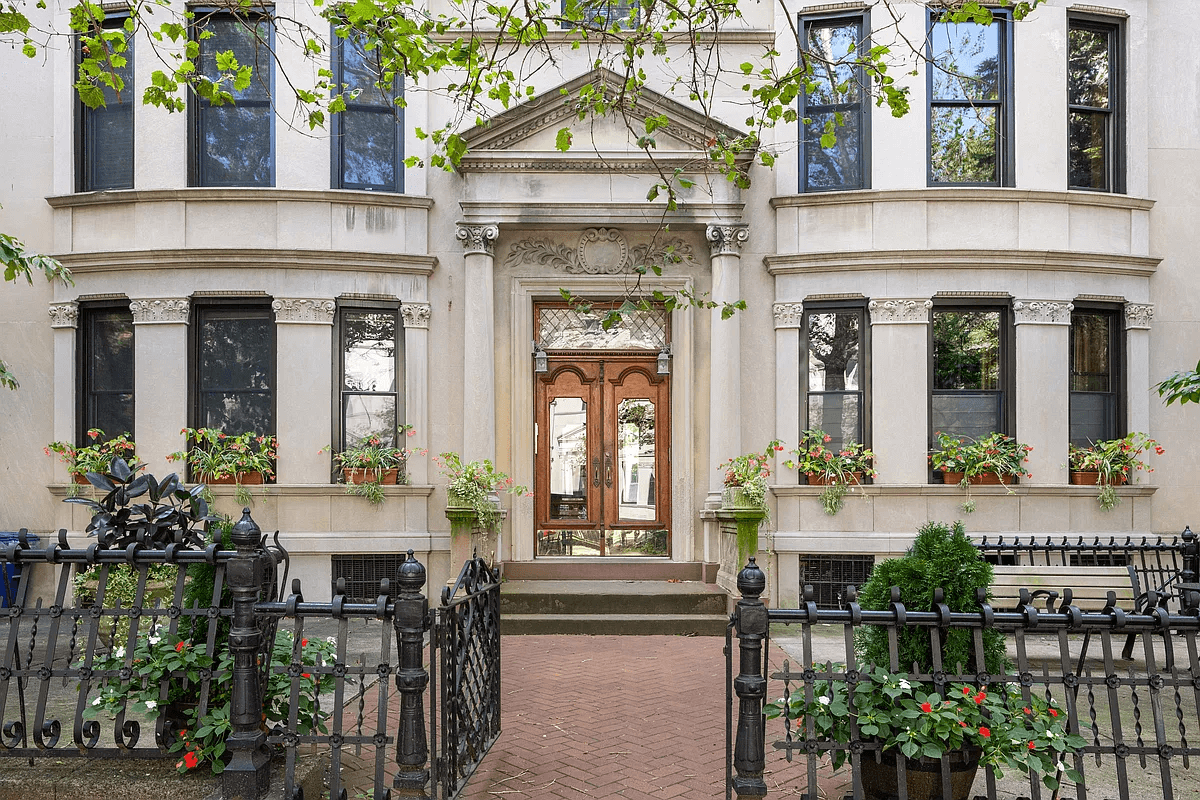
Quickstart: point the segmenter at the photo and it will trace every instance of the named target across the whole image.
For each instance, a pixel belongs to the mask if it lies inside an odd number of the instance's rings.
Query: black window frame
[[[1105,439],[1118,439],[1126,434],[1127,382],[1123,308],[1119,305],[1076,301],[1071,316],[1072,321],[1068,341],[1068,394],[1068,412],[1069,416],[1068,439],[1073,444],[1084,446],[1090,443],[1075,436],[1070,397],[1076,394],[1105,394],[1113,396],[1113,417],[1111,429]],[[1082,314],[1104,316],[1109,322],[1109,362],[1110,390],[1106,392],[1077,392],[1071,388],[1075,373],[1075,317]]]
[[[614,24],[625,31],[629,28],[626,22],[629,18],[631,10],[636,12],[635,19],[640,20],[641,11],[640,3],[635,0],[612,3],[599,0],[560,0],[560,13],[565,15],[569,1],[578,7],[586,7],[598,10],[603,9],[605,25],[594,24],[600,17],[599,12],[590,20],[573,23],[563,19],[560,23],[560,28],[569,29],[577,25],[584,28],[599,30],[607,30]]]
[[[203,168],[202,148],[204,139],[204,110],[213,108],[209,102],[192,94],[187,105],[188,121],[188,186],[193,187],[232,188],[273,188],[276,184],[277,167],[276,124],[274,108],[276,60],[274,55],[275,41],[275,27],[270,15],[272,7],[257,7],[244,14],[229,14],[221,8],[196,6],[188,9],[194,16],[188,23],[189,40],[199,42],[199,32],[202,24],[211,20],[230,20],[241,21],[255,17],[269,22],[267,57],[270,63],[267,80],[267,96],[265,100],[235,99],[235,106],[268,109],[267,119],[270,159],[269,177],[263,182],[237,180],[230,182],[216,182],[206,175]],[[261,81],[262,71],[255,64],[251,81]],[[202,55],[196,55],[195,64],[197,73],[203,73]]]
[[[1068,13],[1067,62],[1068,70],[1066,90],[1068,107],[1067,166],[1067,187],[1071,190],[1118,194],[1126,193],[1125,118],[1125,89],[1124,26],[1121,21],[1108,17]],[[1109,36],[1109,109],[1071,104],[1070,99],[1070,31],[1074,29],[1103,33]],[[1071,167],[1070,116],[1075,111],[1107,114],[1107,143],[1105,162],[1108,186],[1104,187],[1078,186],[1071,182]]]
[[[871,333],[866,297],[859,300],[823,300],[805,301],[803,305],[799,352],[801,389],[800,430],[808,430],[810,401],[813,395],[840,394],[857,394],[859,398],[859,441],[864,447],[871,448],[871,394],[869,390],[871,377],[870,367]],[[818,314],[826,314],[832,312],[852,312],[858,315],[859,339],[858,343],[859,365],[858,390],[811,392],[809,385],[809,344],[810,316]]]
[[[78,394],[76,400],[76,442],[81,445],[96,444],[87,437],[87,431],[93,428],[103,428],[107,440],[128,432],[131,439],[136,441],[136,341],[137,331],[129,301],[124,297],[104,300],[87,301],[79,304],[78,328],[76,334],[77,351],[76,365]],[[93,398],[98,394],[126,394],[118,390],[99,390],[94,387],[94,379],[89,366],[92,361],[93,346],[96,340],[95,325],[99,316],[119,312],[128,317],[133,340],[132,366],[128,381],[128,393],[131,397],[129,430],[110,430],[110,426],[101,425],[95,415]]]
[[[813,193],[869,189],[871,185],[871,140],[870,85],[863,67],[859,64],[856,68],[856,79],[860,88],[858,103],[849,103],[809,106],[807,90],[802,87],[799,100],[798,138],[800,142],[798,176],[800,193]],[[858,165],[859,179],[856,185],[845,185],[837,187],[809,187],[808,182],[808,145],[805,130],[805,119],[811,114],[846,113],[843,108],[857,105],[856,115],[858,135]],[[871,40],[870,10],[864,9],[859,11],[830,14],[800,15],[798,19],[798,29],[801,33],[801,51],[805,50],[809,40],[809,29],[815,25],[821,27],[834,27],[838,23],[855,22],[859,27],[857,53],[869,52]]]
[[[74,135],[75,141],[75,186],[77,192],[85,192],[130,189],[134,188],[136,121],[134,85],[135,49],[134,36],[126,31],[126,50],[124,54],[127,60],[124,70],[129,73],[119,101],[116,105],[106,99],[106,107],[91,109],[78,98],[78,93],[72,88],[75,111]],[[128,167],[127,180],[106,184],[96,179],[95,145],[96,117],[103,115],[109,115],[119,113],[128,116],[129,138]],[[107,12],[101,26],[105,29],[122,28],[129,17],[127,13]],[[75,70],[82,61],[82,37],[77,35],[74,39]],[[113,90],[100,86],[107,94]]]
[[[346,397],[352,395],[395,395],[396,426],[406,425],[406,420],[405,331],[403,321],[402,304],[398,301],[356,299],[351,301],[339,301],[333,329],[336,364],[333,385],[333,401],[334,409],[331,441],[339,443],[341,451],[347,447],[344,426]],[[347,314],[356,312],[383,312],[394,313],[396,320],[396,333],[394,357],[395,390],[391,392],[373,392],[349,391],[345,389],[345,326]],[[396,447],[404,447],[405,443],[397,439]]]
[[[403,96],[403,75],[397,74],[394,79],[391,104],[386,106],[361,102],[356,98],[346,97],[346,112],[331,114],[331,188],[403,193],[405,168],[404,159],[404,109],[394,101]],[[345,180],[345,153],[346,135],[343,130],[343,114],[348,112],[367,113],[388,113],[394,118],[396,126],[396,145],[394,155],[394,179],[391,185],[353,183]],[[334,45],[331,49],[331,61],[335,89],[340,91],[343,85],[344,47],[352,43],[349,37],[337,36],[336,30],[331,35]]]
[[[939,24],[953,24],[939,22],[946,9],[931,8],[927,9],[926,79],[927,112],[926,117],[926,147],[927,187],[1012,187],[1015,179],[1014,130],[1013,32],[1014,27],[1010,12],[994,8],[990,9],[993,16],[991,26],[996,26],[999,33],[997,52],[999,60],[998,71],[998,99],[994,101],[972,100],[935,100],[933,96],[933,77],[937,68],[933,51],[934,27]],[[934,109],[944,107],[974,107],[983,105],[997,108],[996,181],[983,182],[936,181],[934,177],[932,158]]]
[[[258,430],[253,432],[265,435],[277,435],[278,419],[278,328],[269,297],[245,297],[231,298],[202,297],[193,299],[191,306],[189,330],[188,365],[189,425],[196,428],[208,426],[203,414],[204,406],[200,372],[201,329],[206,314],[218,311],[262,311],[270,323],[271,337],[269,360],[271,401],[269,406],[271,418],[270,430]],[[224,431],[230,434],[241,434],[245,431]]]
[[[934,426],[934,396],[939,393],[976,392],[989,390],[971,390],[935,389],[935,351],[934,347],[935,315],[940,312],[999,312],[999,390],[1000,400],[999,425],[994,431],[1015,437],[1016,350],[1011,298],[997,297],[947,297],[934,297],[931,309],[928,336],[927,378],[928,394],[928,428],[930,449],[936,449],[937,431]]]

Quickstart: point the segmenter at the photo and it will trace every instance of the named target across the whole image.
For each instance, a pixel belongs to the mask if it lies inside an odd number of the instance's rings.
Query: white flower
[[[152,646],[157,645],[161,641],[161,637],[152,635],[148,637],[148,643]]]
[[[899,679],[899,688],[906,690],[911,690],[911,685],[908,681],[904,679]]]
[[[153,710],[157,707],[157,702],[151,700],[145,702],[146,710]]]
[[[829,697],[825,696],[817,697],[817,702],[821,704],[826,706],[830,705],[831,701]]]
[[[114,649],[112,653],[112,657],[118,659],[123,658],[125,654],[125,647],[119,647]]]
[[[92,706],[96,706],[100,705],[101,701],[101,697],[98,697],[94,698],[91,704]]]

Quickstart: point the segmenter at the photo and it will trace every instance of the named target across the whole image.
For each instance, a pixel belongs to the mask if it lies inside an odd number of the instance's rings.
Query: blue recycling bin
[[[21,572],[21,566],[8,561],[3,561],[3,570],[0,574],[0,608],[7,608],[15,595],[17,584],[17,580]],[[19,543],[19,536],[17,532],[0,532],[0,549],[6,549],[10,546]],[[40,538],[32,534],[27,534],[27,541],[33,547],[37,547],[40,543]]]

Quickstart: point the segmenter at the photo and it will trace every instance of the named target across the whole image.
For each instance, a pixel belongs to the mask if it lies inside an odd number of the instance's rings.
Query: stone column
[[[1067,484],[1069,476],[1066,464],[1069,439],[1070,318],[1073,305],[1068,301],[1018,299],[1013,301],[1016,350],[1015,364],[1016,439],[1034,446],[1025,468],[1034,477],[1023,479],[1030,484]]]
[[[465,248],[464,362],[463,461],[496,458],[495,359],[493,273],[494,265],[494,246],[500,232],[495,224],[474,225],[459,223],[456,235]]]
[[[276,392],[277,402],[276,432],[279,441],[276,480],[282,484],[328,484],[330,480],[329,454],[321,450],[331,443],[333,382],[336,378],[332,328],[336,306],[333,298],[277,298],[272,302],[277,328]]]
[[[1130,303],[1124,309],[1126,339],[1126,432],[1150,432],[1150,405],[1152,394],[1148,388],[1153,384],[1150,374],[1149,333],[1154,314],[1154,305]]]
[[[740,315],[722,321],[720,306],[710,311],[710,391],[708,464],[703,465],[703,471],[708,477],[710,507],[719,507],[723,481],[715,466],[741,453],[741,434]],[[710,244],[712,272],[712,300],[718,304],[740,300],[740,249],[748,239],[748,226],[744,224],[708,225],[705,235]]]
[[[868,307],[871,325],[871,359],[872,448],[879,456],[877,483],[922,484],[928,482],[927,455],[929,444],[928,328],[932,301],[926,298],[878,298],[870,301]]]
[[[78,406],[78,384],[75,352],[79,312],[78,303],[72,302],[51,303],[48,310],[53,331],[54,366],[53,429],[53,440],[76,443],[76,410]],[[71,481],[66,465],[56,458],[53,462],[53,479],[57,484]]]
[[[159,477],[175,472],[185,477],[185,465],[165,460],[168,454],[185,449],[185,440],[180,431],[188,424],[188,377],[185,365],[188,360],[188,326],[191,300],[184,298],[134,298],[130,304],[135,331],[134,342],[135,437],[138,458],[148,465],[147,471]]]
[[[800,352],[801,330],[803,323],[803,303],[799,302],[774,303],[773,310],[776,344],[776,410],[775,437],[783,441],[786,448],[791,448],[798,442],[801,429],[807,426],[800,423],[804,415],[802,400],[807,386],[807,378],[800,373]],[[786,471],[782,464],[790,457],[790,452],[786,449],[776,454],[774,470],[779,482],[784,482],[783,475],[787,472],[791,475],[787,482],[795,484],[798,480],[794,471]]]
[[[404,421],[414,426],[414,436],[400,445],[415,448],[427,448],[429,441],[428,373],[429,369],[429,351],[428,344],[431,307],[429,303],[405,301],[401,308],[404,330],[405,368],[405,408]],[[407,473],[411,484],[426,484],[429,480],[429,461],[427,457],[413,457],[408,460]]]

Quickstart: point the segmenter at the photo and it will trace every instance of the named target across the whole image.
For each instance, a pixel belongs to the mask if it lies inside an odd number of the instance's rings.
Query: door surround
[[[530,348],[534,333],[534,301],[560,299],[559,288],[565,288],[582,296],[619,296],[627,289],[626,276],[590,276],[552,275],[546,276],[513,277],[510,307],[510,359],[511,415],[507,445],[512,455],[513,477],[518,484],[532,486],[534,477],[534,386]],[[694,309],[680,307],[670,313],[672,345],[671,438],[672,473],[671,489],[672,561],[695,561],[695,532],[697,525],[695,456],[693,449],[694,402],[693,353],[695,347]],[[534,510],[533,497],[514,497],[510,530],[512,539],[502,542],[497,556],[503,560],[530,561],[534,559]],[[693,290],[694,282],[690,276],[643,276],[642,284],[648,292],[657,289],[668,291]]]

